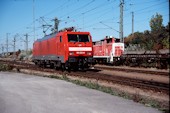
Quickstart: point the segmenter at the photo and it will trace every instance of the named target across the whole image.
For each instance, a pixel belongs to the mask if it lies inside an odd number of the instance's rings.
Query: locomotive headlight
[[[87,52],[87,55],[92,55],[92,53],[91,52]]]
[[[74,52],[69,52],[69,55],[74,55]]]

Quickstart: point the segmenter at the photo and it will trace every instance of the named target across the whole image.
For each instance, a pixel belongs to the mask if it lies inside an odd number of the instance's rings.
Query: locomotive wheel
[[[63,73],[66,69],[65,68],[65,64],[61,64],[61,69]]]
[[[71,69],[71,67],[69,62],[66,62],[65,64],[65,68],[69,73]]]
[[[41,67],[41,64],[39,60],[37,63],[38,67]]]
[[[54,63],[51,63],[50,65],[50,69],[51,67],[53,70],[54,66]]]
[[[46,68],[46,63],[44,61],[42,64],[42,68]]]

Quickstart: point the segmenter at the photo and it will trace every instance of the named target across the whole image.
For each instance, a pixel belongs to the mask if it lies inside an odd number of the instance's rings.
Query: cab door
[[[63,56],[64,54],[64,48],[63,37],[61,36],[59,36],[59,50],[58,48],[59,55]]]
[[[57,54],[62,63],[66,62],[65,61],[64,59],[65,57],[65,50],[63,37],[64,36],[60,35],[57,37]]]
[[[60,41],[59,40],[59,36],[57,36],[56,41],[56,54],[58,57],[59,53],[59,47]]]

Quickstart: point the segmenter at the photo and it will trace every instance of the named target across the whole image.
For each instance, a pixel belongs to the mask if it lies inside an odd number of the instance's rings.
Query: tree
[[[152,49],[156,50],[157,53],[159,53],[159,50],[164,48],[163,47],[162,41],[165,37],[164,31],[164,27],[162,23],[163,21],[162,15],[161,15],[157,13],[156,14],[155,16],[153,15],[150,21],[151,33],[150,40],[152,40],[153,44],[154,44]]]
[[[165,26],[163,30],[164,34],[164,38],[165,37],[162,41],[163,47],[165,49],[169,49],[170,47],[169,42],[170,42],[169,29],[170,21],[166,27]]]
[[[163,20],[162,15],[158,14],[157,12],[155,16],[153,15],[150,21],[151,32],[158,31],[162,28],[163,24],[162,25]]]
[[[152,37],[150,31],[147,30],[146,29],[142,35],[141,40],[142,40],[141,43],[142,47],[146,49],[144,50],[152,50],[154,45],[154,41],[153,38],[150,37]]]
[[[136,32],[133,34],[132,34],[125,38],[125,44],[128,49],[128,46],[133,45],[140,45],[141,48],[145,48],[147,50],[156,50],[157,53],[159,53],[159,50],[162,49],[168,49],[170,48],[169,45],[169,39],[170,41],[169,32],[169,27],[170,23],[169,22],[167,26],[162,25],[163,19],[162,15],[161,15],[157,13],[155,14],[157,15],[153,15],[150,21],[150,25],[151,31],[147,30],[146,30],[143,32]]]

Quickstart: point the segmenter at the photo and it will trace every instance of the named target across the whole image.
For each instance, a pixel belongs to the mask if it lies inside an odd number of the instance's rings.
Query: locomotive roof
[[[57,35],[57,33],[52,33],[54,34],[47,35],[40,39],[35,40],[39,42],[50,38],[51,38]]]
[[[75,31],[77,32],[67,31],[60,31],[62,32],[57,32],[47,35],[40,39],[38,39],[34,42],[39,42],[45,40],[55,37],[57,35],[65,33],[71,34],[80,33],[84,33],[89,34],[89,32],[81,32],[77,31],[79,32]]]
[[[113,39],[114,38],[116,42],[119,42],[120,39],[119,38],[111,37],[107,37],[100,40],[96,41],[93,42],[100,42],[106,40],[104,39],[110,40],[108,39]]]

